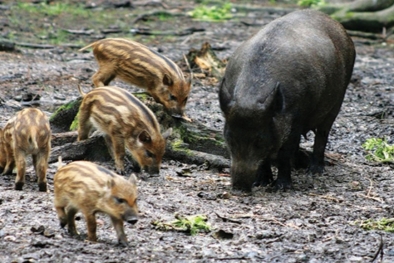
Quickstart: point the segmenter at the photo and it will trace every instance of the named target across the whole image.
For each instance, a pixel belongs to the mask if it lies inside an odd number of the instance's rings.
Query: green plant
[[[380,230],[388,232],[394,233],[394,218],[382,218],[379,220],[374,220],[370,219],[366,220],[358,220],[352,223],[359,226],[365,230]]]
[[[175,215],[176,220],[170,222],[166,222],[154,221],[152,223],[155,227],[157,229],[164,231],[172,230],[186,232],[190,234],[191,235],[195,235],[201,231],[207,232],[211,231],[211,227],[210,226],[208,222],[207,224],[207,216],[205,215],[196,215],[185,217],[178,214]]]
[[[305,7],[325,6],[324,5],[326,4],[325,0],[300,0],[296,3],[300,6]]]
[[[79,123],[79,112],[78,112],[71,124],[69,129],[71,130],[69,131],[74,131],[78,129]]]
[[[221,7],[217,6],[213,6],[209,7],[201,5],[202,6],[198,6],[192,11],[188,13],[194,18],[199,20],[208,21],[220,21],[232,18],[231,11],[232,6],[231,3],[224,3]]]
[[[366,140],[366,142],[361,146],[369,153],[366,157],[367,160],[385,163],[389,163],[394,162],[394,145],[391,145],[387,143],[386,139],[376,138],[370,138]]]
[[[81,6],[83,5],[72,5],[67,3],[57,2],[49,4],[42,2],[38,4],[35,4],[23,2],[19,2],[16,6],[18,9],[33,13],[39,13],[44,14],[50,16],[57,16],[62,14],[63,12],[68,14],[82,16],[86,17],[88,15],[89,11],[88,11]]]

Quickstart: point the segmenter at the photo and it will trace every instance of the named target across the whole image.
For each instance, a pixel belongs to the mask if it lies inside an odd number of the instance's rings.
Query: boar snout
[[[132,218],[128,218],[127,221],[128,223],[134,225],[136,222],[137,224],[138,218],[136,217],[130,217]]]
[[[138,216],[136,212],[132,210],[130,210],[126,212],[123,216],[123,220],[130,224],[134,225],[138,220]]]
[[[147,166],[143,169],[151,176],[154,177],[158,177],[160,174],[159,175],[160,171],[160,167],[158,166]]]
[[[182,118],[182,117],[184,113],[184,108],[175,107],[177,108],[172,108],[168,110],[168,113],[172,116],[176,118]]]
[[[258,163],[241,161],[237,160],[233,160],[232,162],[231,173],[233,189],[238,190],[246,191],[247,192],[251,192],[253,186],[257,179]]]

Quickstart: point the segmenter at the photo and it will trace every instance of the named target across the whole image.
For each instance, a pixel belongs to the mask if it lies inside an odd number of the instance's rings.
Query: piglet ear
[[[150,143],[151,141],[151,137],[148,132],[144,130],[144,131],[141,132],[138,137],[138,140],[143,143]]]
[[[162,135],[164,139],[167,139],[170,135],[171,137],[172,132],[172,128],[170,128],[166,130]]]
[[[128,180],[133,184],[136,185],[137,183],[137,178],[135,174],[133,173],[132,173],[129,178]]]
[[[166,86],[171,86],[173,85],[173,81],[169,75],[168,74],[164,74],[163,79],[163,84],[168,85]]]

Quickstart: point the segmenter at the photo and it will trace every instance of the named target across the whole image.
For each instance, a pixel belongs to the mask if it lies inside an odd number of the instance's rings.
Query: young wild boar
[[[85,95],[79,86],[78,88],[80,93],[83,98],[79,111],[79,118],[78,141],[87,139],[90,131],[93,126],[104,133],[107,145],[112,146],[111,152],[114,156],[116,168],[119,174],[124,174],[124,165],[125,147],[129,150],[142,169],[144,169],[151,174],[158,174],[165,149],[165,139],[170,135],[172,130],[170,129],[162,135],[160,132],[160,127],[155,116],[148,107],[130,93],[123,89],[116,87],[102,87],[96,88]]]
[[[101,212],[109,215],[115,229],[119,243],[123,245],[127,245],[127,239],[124,230],[123,222],[125,221],[131,224],[135,224],[138,220],[137,194],[136,177],[132,174],[128,180],[103,167],[87,161],[77,161],[59,168],[54,177],[54,205],[60,222],[61,228],[68,224],[68,232],[72,235],[78,235],[75,224],[75,214],[80,210],[84,215],[86,220],[88,232],[88,240],[93,242],[97,241],[96,228],[97,227],[95,213]]]
[[[3,136],[1,144],[2,150],[5,154],[6,164],[2,174],[11,174],[16,165],[17,170],[17,174],[15,182],[15,190],[22,190],[25,181],[26,163],[26,157],[31,154],[32,156],[35,172],[38,178],[39,191],[47,191],[46,174],[51,146],[51,131],[48,119],[44,113],[40,110],[35,108],[26,108],[17,113],[15,117],[9,120],[3,130],[2,135]]]
[[[97,41],[81,49],[80,51],[93,47],[93,53],[99,65],[98,71],[93,75],[92,79],[95,87],[107,86],[116,76],[123,80],[139,87],[147,90],[157,102],[161,103],[171,113],[175,115],[182,115],[191,89],[191,79],[186,81],[182,72],[178,66],[168,58],[150,49],[146,46],[130,40],[118,38],[110,38]]]
[[[231,175],[233,188],[250,191],[254,182],[258,185],[266,185],[274,181],[271,169],[271,158],[277,159],[278,173],[274,186],[279,189],[292,187],[290,161],[298,150],[301,135],[305,135],[310,129],[316,134],[310,166],[310,173],[322,173],[324,166],[324,153],[330,129],[339,111],[352,73],[355,57],[354,44],[342,26],[323,13],[311,10],[302,10],[293,12],[268,24],[254,36],[242,44],[234,53],[228,64],[220,86],[219,97],[220,105],[225,117],[224,135],[231,154]]]
[[[4,126],[4,130],[0,128],[0,172],[3,174],[8,174],[5,171],[7,163],[7,155],[10,155],[6,152],[7,150],[6,143],[6,139],[4,138],[4,134],[6,130]],[[11,165],[13,166],[15,165],[13,164]],[[12,152],[11,157],[13,154]],[[9,164],[10,167],[11,164]],[[8,170],[10,169],[8,168],[7,168]],[[10,148],[12,147],[7,147]]]

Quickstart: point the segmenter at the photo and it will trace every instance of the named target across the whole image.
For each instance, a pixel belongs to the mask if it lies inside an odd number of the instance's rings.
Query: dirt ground
[[[394,239],[392,233],[374,230],[366,231],[356,224],[357,220],[393,218],[394,166],[371,163],[365,159],[366,152],[360,147],[368,137],[386,137],[390,143],[394,143],[394,73],[394,47],[382,41],[354,37],[357,54],[354,72],[340,113],[332,129],[326,151],[326,169],[322,176],[308,177],[304,170],[293,171],[294,191],[270,192],[258,187],[251,195],[231,191],[229,171],[208,170],[203,166],[181,163],[176,160],[164,160],[160,177],[138,181],[140,220],[133,226],[125,225],[129,246],[125,248],[117,245],[116,235],[108,216],[98,214],[97,244],[85,241],[87,230],[83,216],[78,216],[77,227],[81,234],[79,238],[71,237],[60,227],[53,205],[53,178],[57,168],[55,163],[49,164],[47,193],[38,192],[35,173],[30,165],[27,171],[27,182],[23,191],[14,191],[14,176],[0,176],[0,262],[245,262],[371,262],[380,246],[384,247],[375,262],[394,262]],[[139,15],[157,10],[170,10],[184,14],[195,6],[196,2],[166,0],[165,4],[116,8],[107,1],[84,2],[89,8],[95,2],[97,7],[91,9],[91,19],[101,18],[91,25],[87,18],[70,17],[65,14],[34,17],[34,13],[17,13],[14,2],[0,1],[0,26],[2,37],[18,44],[13,51],[0,51],[0,128],[17,111],[29,104],[20,100],[21,96],[30,93],[41,95],[38,107],[50,115],[58,106],[78,97],[77,84],[81,82],[85,90],[91,87],[90,78],[97,66],[90,52],[78,52],[78,48],[99,38],[116,36],[129,37],[144,43],[166,55],[178,63],[182,63],[182,56],[192,48],[199,49],[204,42],[209,42],[220,59],[228,59],[238,45],[270,21],[292,10],[295,6],[284,1],[276,1],[276,6],[268,1],[238,1],[249,9],[234,11],[234,18],[224,22],[206,22],[194,20],[185,15],[159,19],[155,16],[136,21]],[[222,130],[224,123],[217,97],[217,80],[210,78],[198,78],[194,81],[186,112],[191,118],[215,129]],[[206,214],[213,231],[190,236],[182,232],[156,230],[150,223],[154,220],[172,221],[175,213],[186,215]],[[178,32],[190,28],[202,29],[192,34],[178,35],[147,35],[135,34],[139,29],[153,32]],[[61,43],[55,43],[50,36],[58,36],[59,27],[77,30],[81,33],[68,34]],[[179,176],[177,170],[190,167],[191,177]],[[234,235],[228,239],[218,238],[216,233],[222,230]],[[113,81],[114,84],[132,91],[139,91],[120,81]],[[313,143],[313,133],[302,145],[309,150]],[[54,47],[29,48],[22,43],[49,45]],[[102,29],[120,29],[119,33],[108,33]],[[113,162],[101,164],[113,170]],[[124,3],[129,1],[112,1],[112,3]]]

